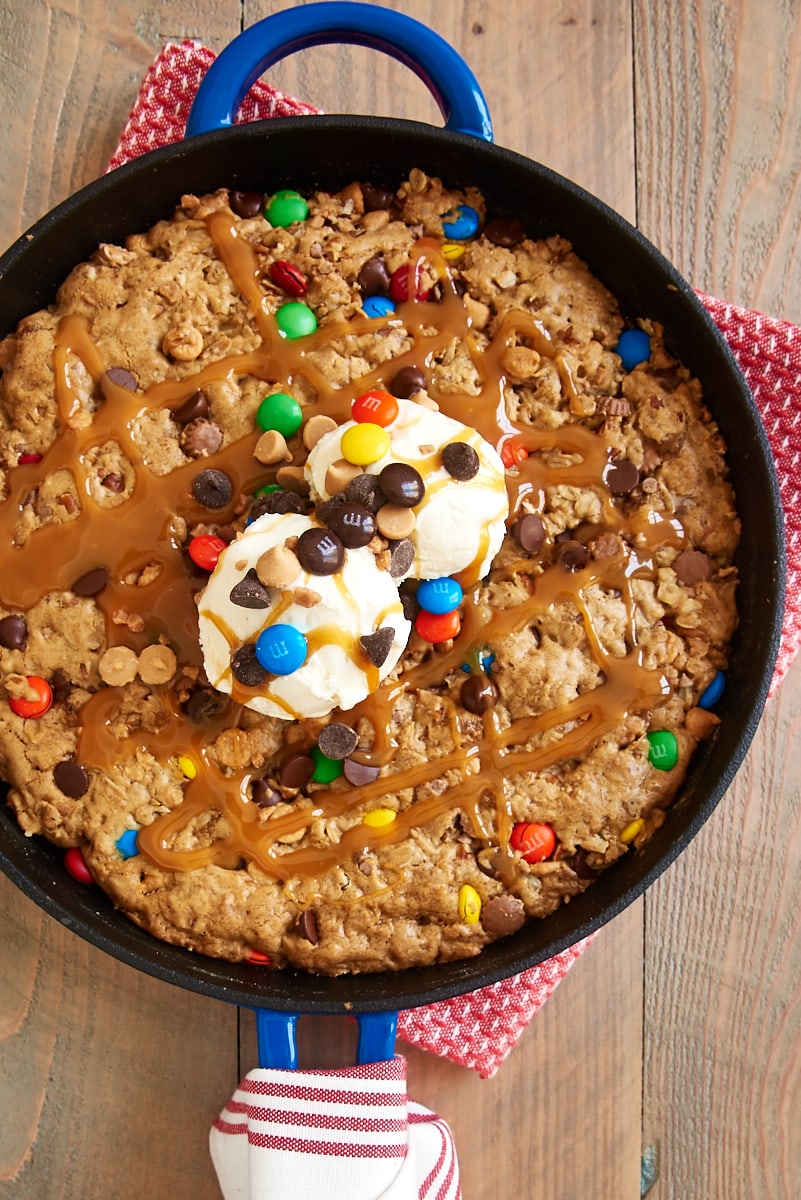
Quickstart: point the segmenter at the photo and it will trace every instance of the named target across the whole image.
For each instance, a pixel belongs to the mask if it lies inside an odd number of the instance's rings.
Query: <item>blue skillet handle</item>
[[[448,130],[471,135],[492,142],[493,133],[487,102],[475,77],[461,56],[442,38],[420,22],[404,14],[372,4],[328,0],[299,6],[267,17],[241,33],[221,53],[207,73],[199,89],[187,122],[186,137],[231,126],[247,92],[260,76],[280,59],[303,49],[331,42],[353,43],[382,51],[403,63],[421,78],[438,104]]]
[[[256,1009],[259,1067],[295,1070],[298,1064],[297,1033],[298,1014],[288,1013],[260,1008]],[[361,1065],[388,1060],[393,1057],[398,1017],[397,1013],[382,1012],[358,1015],[359,1033],[357,1052],[357,1064]]]

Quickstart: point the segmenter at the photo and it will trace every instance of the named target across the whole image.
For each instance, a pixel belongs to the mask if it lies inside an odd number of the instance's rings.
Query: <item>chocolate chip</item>
[[[460,691],[460,700],[463,707],[468,711],[476,715],[482,715],[493,706],[498,696],[498,687],[487,675],[475,675],[471,674],[462,683]]]
[[[271,595],[269,589],[262,584],[255,568],[250,568],[240,581],[230,591],[229,598],[232,603],[240,607],[256,610],[270,607],[271,601]]]
[[[318,744],[320,749],[327,758],[337,760],[344,760],[355,750],[358,744],[358,735],[353,728],[340,722],[333,722],[321,730],[318,736]]]
[[[310,574],[326,576],[333,574],[340,570],[344,562],[344,546],[339,537],[328,529],[320,528],[311,528],[300,535],[295,552],[303,568]]]
[[[348,497],[345,492],[340,492],[318,505],[316,509],[316,517],[324,523],[328,524],[329,518],[339,508],[348,503]]]
[[[390,541],[388,545],[390,552],[390,559],[389,574],[394,579],[400,578],[405,575],[412,566],[415,558],[415,549],[411,539],[405,538],[397,541]]]
[[[355,787],[363,787],[373,782],[379,777],[380,767],[363,763],[347,758],[343,765],[344,777]]]
[[[293,753],[284,763],[281,768],[280,781],[282,786],[293,789],[299,789],[305,787],[310,780],[315,769],[315,762],[308,754],[300,753]]]
[[[345,547],[349,549],[362,547],[368,545],[375,535],[377,527],[374,513],[364,504],[346,501],[346,503],[335,507],[325,519],[329,529],[339,537]]]
[[[385,209],[391,206],[394,200],[394,192],[385,185],[379,185],[369,182],[362,182],[361,187],[365,211],[373,211]]]
[[[707,555],[697,550],[687,550],[680,553],[674,561],[673,566],[680,583],[690,587],[711,577],[712,571],[711,563]]]
[[[221,509],[230,503],[233,496],[233,485],[231,479],[225,472],[211,468],[200,472],[192,481],[191,488],[192,494],[199,504],[210,509]]]
[[[254,520],[266,514],[284,514],[289,513],[304,514],[308,506],[306,499],[298,494],[284,489],[280,489],[273,492],[260,494],[256,497],[252,506],[250,515]]]
[[[255,778],[251,783],[251,796],[254,803],[261,808],[273,807],[282,802],[282,796],[264,777]]]
[[[586,565],[590,557],[589,550],[580,542],[568,538],[557,545],[557,560],[563,568],[569,571],[577,571]]]
[[[347,499],[363,504],[374,513],[386,503],[386,497],[378,484],[377,477],[369,473],[365,472],[354,477],[348,484],[345,493]]]
[[[376,256],[366,261],[357,275],[357,282],[363,296],[389,295],[390,275],[383,258]]]
[[[24,616],[17,614],[12,614],[0,619],[0,646],[14,650],[25,650],[27,643],[27,624]]]
[[[265,198],[262,193],[254,192],[244,192],[235,190],[230,192],[229,201],[232,211],[241,218],[248,219],[258,216],[263,210]]]
[[[442,465],[453,478],[458,481],[466,481],[475,477],[479,470],[480,465],[479,456],[473,447],[464,442],[453,442],[447,444],[442,451]]]
[[[91,597],[97,595],[107,586],[109,579],[109,571],[104,567],[99,567],[87,572],[74,582],[71,589],[74,593],[86,597]]]
[[[362,636],[359,641],[368,659],[373,666],[380,668],[386,660],[394,641],[395,631],[391,626],[386,626],[371,634]]]
[[[54,672],[50,680],[54,703],[64,703],[68,698],[72,689],[72,682],[66,671],[62,668],[57,668]]]
[[[173,419],[180,424],[187,424],[195,420],[207,417],[210,411],[210,406],[208,398],[202,390],[198,390],[179,407],[172,412]]]
[[[137,382],[133,374],[125,368],[121,367],[112,367],[106,371],[106,377],[114,384],[134,392],[137,390]]]
[[[583,880],[591,880],[595,878],[598,872],[589,865],[587,852],[583,847],[579,847],[571,858],[566,860],[567,865],[571,868],[578,877]]]
[[[214,421],[207,417],[199,417],[189,422],[182,431],[180,439],[180,444],[187,456],[195,458],[213,455],[220,449],[223,439],[223,433],[220,427]]]
[[[379,484],[389,503],[402,507],[409,508],[419,504],[425,494],[425,487],[422,477],[414,467],[404,463],[391,463],[380,472],[379,479]]]
[[[319,942],[319,936],[317,922],[314,913],[310,910],[306,910],[299,916],[297,924],[298,933],[312,944],[316,946]]]
[[[526,513],[517,520],[512,529],[513,536],[521,548],[529,554],[535,554],[541,549],[545,539],[545,528],[542,518],[537,514]]]
[[[617,495],[626,495],[633,491],[639,481],[639,470],[629,459],[618,459],[611,465],[606,474],[605,479],[606,484],[612,494]]]
[[[244,686],[251,688],[256,688],[263,684],[267,677],[268,673],[258,661],[254,643],[245,643],[234,652],[231,662],[231,670],[235,679]]]
[[[484,229],[485,236],[495,245],[510,248],[519,244],[525,239],[525,231],[520,222],[512,218],[496,218],[487,223]]]
[[[404,617],[413,624],[421,607],[414,591],[406,590],[406,584],[410,581],[405,581],[399,589],[399,591]]]
[[[229,699],[219,692],[204,688],[200,688],[193,691],[184,705],[184,710],[193,722],[200,724],[212,722],[222,715],[229,706]]]
[[[526,918],[525,906],[521,900],[511,895],[495,896],[484,905],[481,915],[481,922],[486,932],[495,937],[503,937],[508,936],[520,929],[525,922]]]
[[[398,398],[408,398],[418,391],[425,389],[426,385],[426,378],[422,370],[415,366],[407,366],[400,369],[392,379],[389,385],[389,392]]]
[[[73,759],[67,759],[57,764],[53,770],[54,781],[58,787],[65,795],[76,799],[84,795],[88,789],[90,780],[87,770]]]

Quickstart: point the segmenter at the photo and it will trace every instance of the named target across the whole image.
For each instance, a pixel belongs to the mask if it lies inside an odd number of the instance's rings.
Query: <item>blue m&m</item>
[[[626,329],[621,333],[616,347],[616,351],[620,357],[623,366],[626,371],[631,371],[639,364],[646,361],[650,358],[651,350],[650,338],[642,329]]]
[[[362,308],[366,316],[370,318],[377,318],[390,315],[395,312],[396,305],[389,297],[380,295],[373,295],[363,299],[362,304]]]
[[[134,829],[128,829],[117,840],[115,844],[117,849],[123,858],[127,859],[138,854],[138,831]]]
[[[710,709],[714,707],[721,698],[725,689],[726,682],[724,672],[718,671],[710,683],[701,695],[698,701],[698,707],[706,709]]]
[[[438,614],[448,613],[459,607],[463,599],[463,589],[457,580],[451,577],[436,578],[420,582],[416,595],[417,601],[422,608],[431,613]]]
[[[446,237],[458,241],[466,240],[474,236],[478,229],[480,221],[478,212],[469,205],[464,204],[459,206],[443,217],[442,227]]]
[[[292,625],[277,623],[267,627],[258,637],[255,647],[255,655],[258,662],[265,670],[275,675],[287,675],[292,673],[304,664],[307,654],[307,642],[303,633]]]

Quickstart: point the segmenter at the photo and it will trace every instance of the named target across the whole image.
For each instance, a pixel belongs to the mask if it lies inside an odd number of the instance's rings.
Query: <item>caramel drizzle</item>
[[[191,870],[213,863],[234,869],[244,857],[275,878],[313,877],[372,848],[402,840],[415,828],[459,807],[477,836],[507,851],[511,818],[504,781],[510,774],[543,769],[581,755],[628,715],[656,704],[667,686],[658,672],[644,669],[638,655],[631,578],[654,572],[650,557],[658,547],[684,541],[679,522],[651,511],[625,520],[602,483],[610,452],[602,436],[575,424],[549,433],[520,426],[505,414],[503,353],[519,338],[553,361],[572,414],[583,415],[583,403],[565,361],[538,320],[524,310],[507,311],[489,343],[482,346],[452,281],[438,242],[423,237],[414,248],[410,270],[424,257],[441,280],[440,302],[407,301],[388,317],[331,321],[303,340],[283,340],[265,304],[255,252],[226,212],[214,212],[205,221],[220,258],[250,310],[263,343],[249,353],[225,357],[184,380],[160,382],[139,395],[111,382],[83,317],[64,316],[58,326],[54,359],[55,389],[62,431],[41,462],[10,471],[10,494],[0,514],[0,535],[15,548],[13,567],[0,575],[0,601],[8,609],[28,609],[52,589],[66,590],[86,571],[103,564],[111,576],[98,601],[107,621],[108,642],[140,647],[160,632],[170,638],[182,662],[198,663],[197,610],[175,527],[176,516],[191,524],[209,517],[190,495],[195,461],[159,477],[142,463],[135,436],[136,422],[154,409],[175,408],[212,381],[248,375],[289,389],[302,376],[318,394],[314,410],[346,421],[354,396],[388,382],[403,365],[428,365],[457,337],[466,344],[480,384],[477,394],[432,392],[442,411],[476,430],[499,451],[508,442],[526,447],[530,456],[506,476],[512,515],[525,497],[531,511],[543,508],[546,488],[561,483],[595,487],[603,500],[602,528],[633,533],[637,548],[571,573],[556,565],[541,571],[528,557],[495,569],[495,575],[527,578],[529,598],[511,609],[490,611],[477,587],[466,593],[461,634],[452,648],[406,672],[400,683],[385,683],[341,719],[354,723],[365,716],[376,733],[371,751],[357,754],[361,761],[385,766],[393,760],[392,710],[403,692],[438,686],[467,660],[476,671],[480,648],[518,630],[566,598],[576,605],[602,681],[589,693],[549,711],[516,720],[503,730],[493,710],[483,716],[483,734],[476,742],[462,738],[454,706],[447,696],[455,749],[354,790],[341,779],[281,815],[264,820],[249,793],[253,770],[224,774],[211,757],[215,736],[240,723],[247,689],[239,689],[216,720],[200,729],[180,710],[169,687],[154,689],[163,711],[159,729],[118,739],[110,730],[120,708],[115,688],[100,689],[83,707],[77,758],[88,767],[107,768],[143,749],[163,760],[189,753],[198,768],[196,777],[185,784],[182,804],[138,832],[140,852],[165,869]],[[340,390],[333,389],[313,360],[314,351],[337,339],[363,335],[394,325],[405,329],[412,348]],[[292,849],[285,841],[312,826],[448,773],[459,779],[441,795],[414,801],[386,828],[352,825],[334,846]],[[14,534],[19,515],[36,484],[59,469],[72,473],[81,506],[69,525],[44,525],[20,547]],[[89,475],[91,451],[107,442],[116,442],[137,473],[133,493],[124,504],[107,508],[93,498]],[[620,589],[627,611],[626,655],[618,658],[601,646],[585,596],[594,584]],[[258,431],[212,455],[204,465],[220,467],[233,479],[235,497],[269,482],[275,472],[261,468],[252,455]],[[222,813],[227,834],[209,846],[187,852],[171,849],[174,839],[195,817],[210,810]],[[77,359],[105,398],[87,422],[70,372]],[[116,608],[141,611],[148,621],[145,634],[122,633],[110,618]],[[155,581],[138,587],[125,579],[152,563],[158,568]],[[542,457],[555,449],[578,460],[552,467]],[[222,523],[234,517],[234,502],[215,516]]]

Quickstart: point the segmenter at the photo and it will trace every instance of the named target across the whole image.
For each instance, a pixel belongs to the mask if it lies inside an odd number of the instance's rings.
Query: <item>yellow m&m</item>
[[[459,917],[467,924],[475,924],[479,921],[482,905],[481,899],[476,889],[469,884],[465,884],[460,889],[458,899]]]
[[[396,814],[393,810],[386,808],[377,808],[365,814],[362,822],[373,829],[385,828],[393,823],[396,818]]]
[[[360,422],[345,430],[341,439],[341,451],[343,459],[357,466],[366,466],[384,457],[389,452],[391,441],[390,434],[379,425],[371,422]]]

